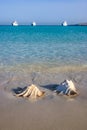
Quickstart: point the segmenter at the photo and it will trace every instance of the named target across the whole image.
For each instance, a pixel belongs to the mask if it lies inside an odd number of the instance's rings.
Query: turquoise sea
[[[10,26],[0,26],[0,70],[8,70],[13,69],[19,71],[17,70],[39,71],[46,70],[50,69],[50,71],[53,70],[55,71],[64,69],[65,68],[78,68],[78,65],[80,68],[87,67],[87,26],[69,26],[65,27],[61,26],[34,26],[36,27],[30,26],[16,26],[18,27]]]

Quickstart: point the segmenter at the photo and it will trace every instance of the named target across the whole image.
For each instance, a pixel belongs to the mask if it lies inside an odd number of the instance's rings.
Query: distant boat
[[[62,26],[68,26],[67,22],[65,20],[62,24]]]
[[[12,26],[18,26],[17,20],[16,22],[15,20],[12,24]]]
[[[36,22],[32,22],[31,26],[36,26]]]

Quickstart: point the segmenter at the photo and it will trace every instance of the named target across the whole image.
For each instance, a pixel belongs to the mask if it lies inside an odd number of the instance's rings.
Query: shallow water
[[[28,26],[20,26],[16,27],[10,26],[0,26],[0,68],[9,67],[11,67],[10,66],[15,68],[18,65],[22,67],[25,66],[27,67],[27,65],[39,66],[39,67],[43,68],[44,66],[48,68],[51,67],[55,67],[57,68],[61,66],[61,67],[68,66],[70,67],[79,65],[80,66],[87,66],[87,26],[70,26],[66,27],[58,26],[38,26],[34,27]]]

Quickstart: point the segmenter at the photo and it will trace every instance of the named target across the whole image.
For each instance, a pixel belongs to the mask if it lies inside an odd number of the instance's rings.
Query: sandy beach
[[[84,71],[74,71],[50,73],[42,72],[34,72],[30,73],[18,72],[8,72],[4,71],[0,73],[0,130],[86,130],[87,128],[87,70],[82,70]],[[38,85],[40,89],[40,90],[44,90],[46,92],[44,97],[40,98],[37,100],[24,99],[24,98],[14,96],[15,89],[19,88],[18,87],[22,88],[29,85],[30,84],[32,84],[32,80],[34,77],[34,84]],[[79,92],[78,96],[74,98],[65,98],[67,97],[57,95],[54,91],[56,85],[60,83],[66,79],[70,79],[74,81],[76,87]]]
[[[84,12],[87,12],[87,0],[73,0],[75,1],[63,0],[1,0],[0,3],[0,67],[0,130],[87,130],[87,14]]]

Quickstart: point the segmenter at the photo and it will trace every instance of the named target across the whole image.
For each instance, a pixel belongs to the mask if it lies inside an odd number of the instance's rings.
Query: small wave
[[[8,73],[13,72],[20,72],[25,73],[40,72],[54,73],[61,72],[68,72],[71,71],[69,72],[82,71],[87,71],[87,65],[81,65],[83,66],[77,65],[66,65],[68,66],[65,65],[61,66],[63,65],[56,66],[52,65],[40,64],[19,64],[21,65],[11,66],[1,67],[0,70],[2,73],[5,72],[10,72]]]

